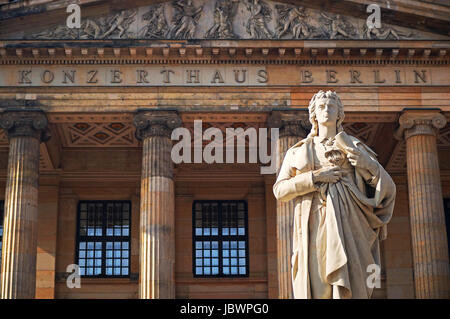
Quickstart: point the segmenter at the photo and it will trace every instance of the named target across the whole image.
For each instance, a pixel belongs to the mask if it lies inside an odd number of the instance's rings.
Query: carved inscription
[[[448,71],[442,68],[401,67],[396,68],[386,67],[373,68],[369,67],[308,67],[294,66],[282,67],[260,66],[189,66],[173,66],[169,67],[147,66],[130,67],[124,66],[76,66],[72,67],[42,66],[25,67],[21,66],[6,66],[0,69],[0,86],[162,86],[302,86],[313,85],[336,86],[378,86],[425,85],[450,85],[450,79],[442,75]]]

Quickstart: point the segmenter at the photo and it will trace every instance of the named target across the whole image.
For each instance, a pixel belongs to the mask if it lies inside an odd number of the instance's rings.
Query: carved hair
[[[337,93],[333,91],[329,91],[325,92],[321,90],[313,96],[309,104],[308,111],[309,109],[309,119],[312,125],[311,131],[307,137],[308,139],[318,135],[318,123],[316,117],[316,102],[321,99],[325,98],[332,99],[335,101],[338,108],[337,125],[336,124],[337,129],[337,133],[342,132],[343,128],[342,124],[345,118],[343,105]]]

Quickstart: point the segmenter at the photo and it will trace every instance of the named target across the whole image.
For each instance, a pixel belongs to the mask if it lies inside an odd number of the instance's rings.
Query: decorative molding
[[[373,146],[375,141],[377,137],[377,133],[381,125],[381,124],[376,123],[354,122],[350,123],[344,122],[343,125],[344,130],[350,135],[355,136],[365,144],[369,146]]]
[[[221,48],[207,41],[200,43],[201,47],[192,47],[187,44],[183,44],[176,50],[171,50],[167,47],[156,47],[148,48],[144,46],[134,48],[134,54],[124,53],[118,56],[115,52],[110,43],[97,43],[92,52],[83,53],[81,49],[75,47],[71,49],[71,54],[67,55],[67,49],[55,48],[54,55],[36,55],[36,46],[43,47],[34,41],[24,41],[20,44],[22,52],[18,57],[16,50],[8,48],[0,50],[0,65],[123,65],[188,64],[192,65],[201,64],[238,64],[275,65],[282,64],[308,66],[313,65],[371,65],[375,66],[386,65],[448,65],[450,61],[446,54],[442,55],[442,51],[448,51],[429,47],[429,43],[421,47],[430,54],[424,56],[407,57],[408,48],[392,49],[400,51],[393,59],[389,50],[385,50],[382,56],[376,56],[376,48],[370,47],[364,49],[365,55],[360,57],[354,49],[351,55],[346,55],[347,48],[335,48],[332,56],[328,56],[328,50],[320,49],[334,44],[324,41],[315,42],[316,47],[303,48],[304,54],[298,55],[299,48],[292,47],[287,43],[279,43],[285,46],[276,50],[266,48],[262,50],[248,43],[244,46],[228,47],[229,54],[213,54],[219,52]],[[367,43],[349,42],[348,47],[359,48]],[[7,45],[13,48],[16,44],[11,42]],[[312,51],[316,52],[314,56],[309,56]],[[43,44],[47,47],[53,44]],[[281,49],[283,54],[279,54]],[[97,53],[101,50],[101,55]],[[251,50],[252,54],[248,54]]]
[[[438,111],[406,111],[400,116],[399,121],[399,127],[393,136],[400,140],[404,138],[407,139],[410,137],[417,135],[437,135],[440,129],[444,128],[447,122],[446,117]]]
[[[7,110],[2,113],[0,120],[0,127],[6,131],[8,138],[15,137],[33,137],[42,142],[46,141],[51,137],[47,126],[48,125],[48,121],[44,112],[39,110],[26,111],[24,110]]]
[[[255,123],[266,123],[268,114],[266,113],[181,113],[180,115],[183,123],[189,122],[193,122],[195,120],[201,120],[205,122],[217,123],[215,122],[224,123],[228,122],[232,123],[237,122],[242,122],[246,123],[250,122]]]
[[[129,122],[121,122],[112,120],[108,122],[100,123],[80,121],[69,123],[63,123],[57,124],[57,129],[61,138],[61,142],[64,147],[138,147],[139,143],[135,137],[135,127]]]
[[[181,119],[178,115],[176,111],[142,111],[137,114],[134,119],[133,123],[136,128],[136,132],[135,137],[139,140],[152,136],[165,136],[170,138],[173,129],[181,126]]]
[[[84,113],[48,113],[47,117],[50,123],[60,124],[63,123],[75,123],[79,122],[90,123],[101,123],[122,122],[132,123],[135,114],[129,113],[92,113],[88,114]]]

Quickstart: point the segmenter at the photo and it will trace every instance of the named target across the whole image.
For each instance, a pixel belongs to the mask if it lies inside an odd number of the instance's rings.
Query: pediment
[[[366,20],[351,16],[322,11],[315,8],[265,0],[177,0],[161,2],[113,12],[106,15],[90,15],[82,18],[81,28],[70,29],[63,23],[40,28],[38,23],[30,29],[24,25],[23,30],[9,32],[4,30],[0,32],[0,39],[34,39],[39,40],[72,39],[82,40],[121,39],[180,40],[201,40],[208,39],[237,40],[241,39],[312,40],[332,39],[337,40],[434,40],[449,39],[446,36],[390,24],[382,20],[381,28],[367,29]]]

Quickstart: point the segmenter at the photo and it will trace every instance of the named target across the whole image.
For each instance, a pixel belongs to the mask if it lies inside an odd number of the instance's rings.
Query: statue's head
[[[312,125],[312,128],[309,136],[318,136],[319,125],[329,126],[332,125],[336,125],[336,133],[343,131],[342,124],[345,116],[344,115],[343,105],[341,101],[336,92],[330,91],[325,91],[327,92],[321,90],[313,96],[309,104],[309,119]]]

